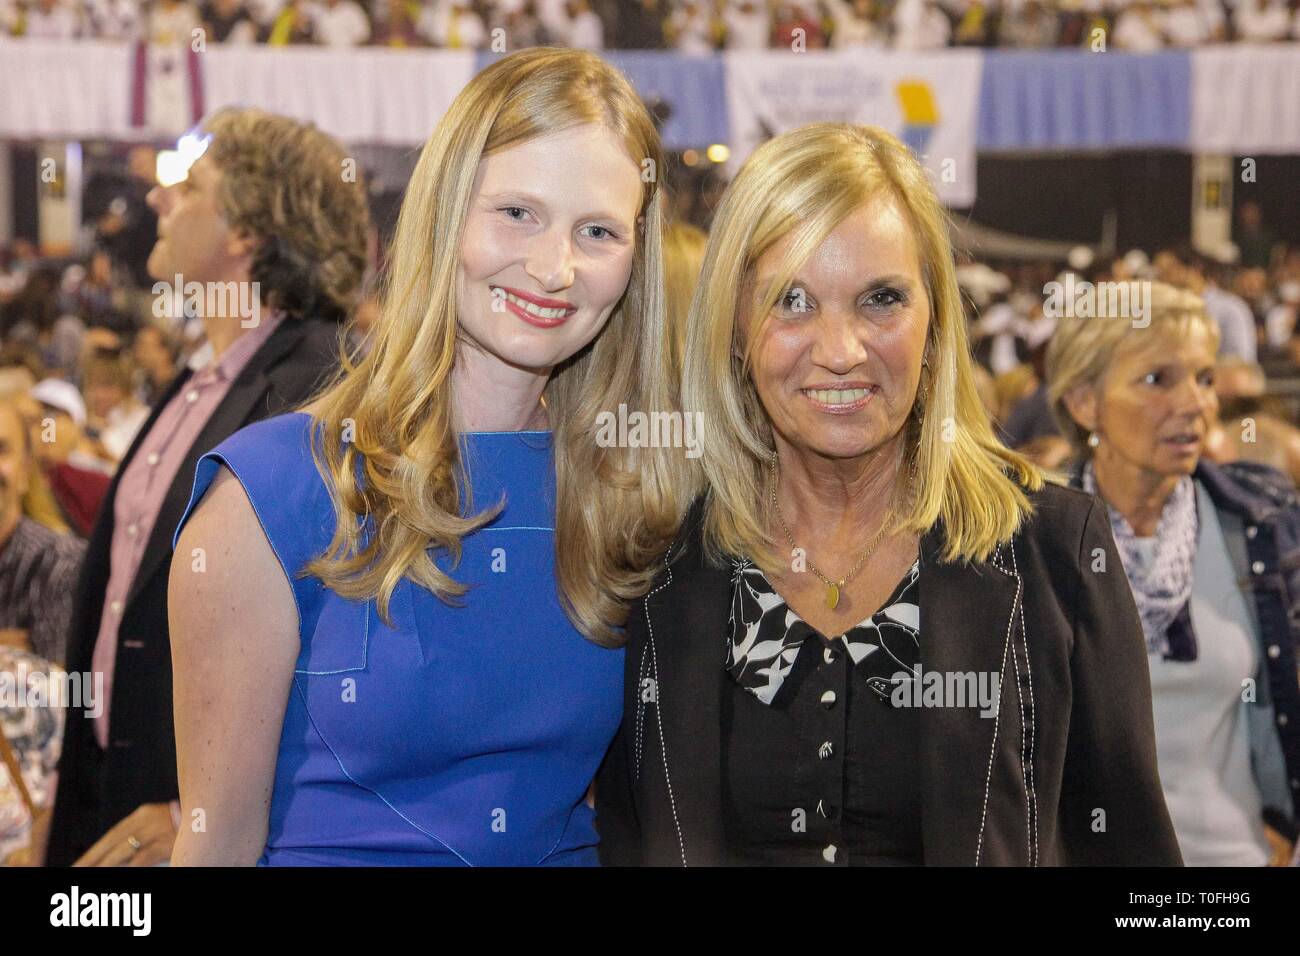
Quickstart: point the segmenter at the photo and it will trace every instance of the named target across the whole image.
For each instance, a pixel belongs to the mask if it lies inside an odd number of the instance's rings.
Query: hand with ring
[[[112,828],[77,861],[73,866],[123,866],[142,867],[169,861],[176,834],[172,821],[170,806],[166,803],[142,805]]]

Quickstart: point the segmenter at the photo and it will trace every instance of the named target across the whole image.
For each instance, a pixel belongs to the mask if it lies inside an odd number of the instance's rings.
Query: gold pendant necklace
[[[830,580],[809,560],[805,557],[806,566],[826,585],[825,603],[828,608],[834,610],[838,605],[842,589],[857,573],[879,545],[883,537],[887,521],[882,520],[882,524],[870,546],[848,573],[837,582]],[[771,501],[774,512],[793,551],[799,549],[782,515],[777,499],[777,460],[774,454],[771,464]]]

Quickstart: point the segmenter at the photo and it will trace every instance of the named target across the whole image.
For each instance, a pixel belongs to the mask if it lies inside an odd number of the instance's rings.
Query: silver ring
[[[127,838],[127,843],[131,846],[133,853],[140,850],[143,844],[133,835],[129,835]]]

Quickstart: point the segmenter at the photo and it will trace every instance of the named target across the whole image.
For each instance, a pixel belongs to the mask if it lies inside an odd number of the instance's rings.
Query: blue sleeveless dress
[[[390,603],[394,628],[384,627],[374,603],[343,599],[315,578],[295,576],[305,563],[328,547],[334,524],[334,509],[310,453],[311,416],[295,411],[244,427],[198,460],[193,491],[172,543],[223,463],[240,481],[292,588],[300,619],[300,649],[279,745],[267,841],[260,865],[598,865],[594,814],[583,798],[622,717],[623,651],[600,648],[579,634],[561,610],[554,577],[554,471],[549,432],[468,433],[460,438],[477,512],[506,496],[506,507],[492,524],[465,538],[459,566],[430,549],[437,565],[471,588],[456,609],[404,578]]]

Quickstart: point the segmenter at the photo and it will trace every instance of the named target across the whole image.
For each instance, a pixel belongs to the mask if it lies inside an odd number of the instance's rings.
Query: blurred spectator
[[[820,18],[813,14],[815,7],[809,4],[783,2],[777,5],[773,28],[773,42],[775,47],[785,49],[795,49],[796,40],[801,42],[804,50],[822,49],[826,47],[826,40]]]
[[[20,13],[18,21],[19,31],[22,35],[37,39],[56,39],[63,40],[76,38],[80,33],[76,9],[70,0],[36,0],[36,3],[27,5],[25,14]]]
[[[864,47],[884,47],[888,41],[888,32],[880,5],[874,0],[827,0],[826,4],[832,24],[831,43],[832,48]]]
[[[305,44],[313,42],[313,22],[311,13],[305,0],[287,0],[277,14],[268,32],[267,43],[272,46],[278,46],[296,44]]]
[[[1249,200],[1242,203],[1237,209],[1237,228],[1233,234],[1233,240],[1239,251],[1239,261],[1243,267],[1270,267],[1278,241],[1276,234],[1263,222],[1261,210],[1258,203]]]
[[[562,5],[565,17],[563,31],[559,35],[566,46],[577,49],[600,50],[604,48],[604,25],[600,18],[592,9],[588,0],[568,0]]]
[[[420,4],[414,0],[384,0],[382,7],[382,15],[377,15],[371,42],[380,45],[399,48],[424,45],[416,26],[420,11]]]
[[[313,35],[316,43],[332,47],[348,47],[362,45],[370,38],[370,23],[365,11],[355,0],[324,0],[315,9]]]
[[[665,302],[668,323],[672,333],[674,371],[679,380],[684,359],[688,314],[691,301],[696,288],[707,242],[707,234],[702,230],[685,222],[673,222],[665,232],[663,254],[664,268]]]
[[[104,39],[130,41],[138,39],[145,27],[139,0],[87,0],[85,8],[85,19],[90,35]]]
[[[502,29],[506,38],[509,50],[532,46],[547,45],[553,40],[538,15],[536,5],[532,0],[498,0],[490,9],[489,30]]]
[[[84,402],[74,386],[60,379],[45,379],[31,390],[30,397],[40,405],[39,416],[33,424],[35,454],[49,483],[50,489],[62,513],[76,532],[83,537],[88,536],[110,482],[111,468],[95,451],[94,444],[84,435],[85,409]]]
[[[725,30],[725,48],[731,50],[748,50],[763,49],[769,47],[772,37],[771,20],[766,0],[724,0],[722,19]]]
[[[418,25],[420,33],[436,46],[453,49],[482,49],[488,40],[488,31],[483,21],[466,0],[433,0],[426,7]]]
[[[195,6],[185,0],[156,0],[149,15],[147,23],[147,38],[153,43],[188,46],[201,24]]]
[[[97,171],[87,182],[82,201],[82,218],[93,225],[95,243],[108,251],[116,268],[122,271],[130,287],[146,288],[151,284],[146,267],[147,255],[156,231],[156,216],[148,207],[145,196],[156,180],[156,150],[144,145],[131,148],[128,154],[125,172],[115,169]]]
[[[893,13],[894,37],[894,48],[915,51],[941,48],[948,45],[951,34],[951,26],[947,17],[932,0],[898,0]]]
[[[1057,43],[1059,36],[1059,22],[1054,14],[1046,10],[1040,0],[1027,0],[1018,7],[1007,10],[1003,15],[1000,31],[1000,41],[1003,45],[1018,48],[1037,48],[1053,46]]]
[[[1288,38],[1291,26],[1291,15],[1287,5],[1279,0],[1238,0],[1233,12],[1233,23],[1238,40],[1250,42],[1282,41]]]
[[[257,27],[241,0],[207,0],[199,7],[199,13],[209,40],[218,43],[226,43],[244,45],[255,43],[258,35]]]
[[[704,3],[693,0],[684,0],[676,5],[665,26],[665,35],[668,43],[680,53],[695,55],[714,53],[717,28],[711,9]]]
[[[1182,285],[1202,298],[1206,312],[1220,329],[1219,357],[1235,357],[1252,365],[1257,362],[1257,345],[1258,339],[1254,314],[1247,303],[1238,295],[1219,286],[1208,273],[1207,265],[1197,261],[1182,270]]]
[[[136,366],[141,371],[141,380],[138,385],[138,393],[144,405],[153,406],[177,372],[178,344],[171,332],[157,323],[148,323],[137,332],[133,345],[133,356]]]
[[[1206,16],[1205,9],[1197,0],[1168,0],[1163,19],[1164,32],[1170,46],[1178,48],[1187,48],[1201,45],[1207,42],[1212,34],[1212,25]]]
[[[98,350],[90,355],[83,368],[82,389],[87,408],[87,432],[93,438],[97,438],[114,463],[120,461],[149,414],[149,407],[140,402],[134,391],[131,368],[127,357],[116,351]]]
[[[996,26],[990,4],[981,0],[962,0],[958,7],[952,34],[953,45],[982,47],[991,45],[996,42]]]
[[[1163,20],[1160,13],[1149,0],[1135,0],[1118,15],[1112,35],[1113,43],[1117,49],[1132,52],[1148,52],[1161,49],[1165,46]]]
[[[77,576],[85,545],[75,537],[50,531],[24,515],[22,504],[26,491],[32,454],[31,436],[23,417],[11,399],[0,399],[0,635],[0,642],[31,651],[48,661],[61,663],[65,658],[66,640]]]
[[[685,0],[670,4],[669,0],[625,0],[616,7],[617,20],[611,35],[615,48],[626,49],[663,49],[671,44],[666,42],[665,25],[671,17],[675,17],[679,9],[689,6],[703,6],[693,0]]]

